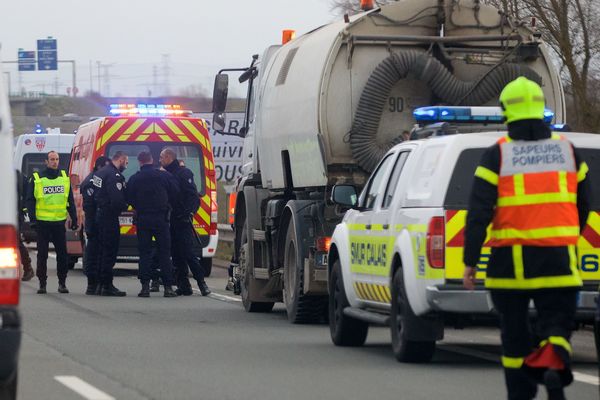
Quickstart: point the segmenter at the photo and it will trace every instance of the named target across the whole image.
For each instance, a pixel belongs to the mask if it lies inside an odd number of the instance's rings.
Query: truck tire
[[[0,385],[0,400],[14,400],[18,397],[16,395],[17,393],[17,388],[18,376],[16,371],[12,378],[4,385]]]
[[[343,311],[349,304],[345,292],[341,271],[341,266],[339,260],[336,260],[328,283],[329,287],[329,325],[332,342],[337,346],[346,346],[353,347],[362,346],[365,342],[367,337],[369,325],[365,322],[344,315]]]
[[[298,251],[298,242],[295,233],[293,222],[290,221],[287,231],[285,243],[284,260],[284,300],[287,312],[288,320],[293,323],[317,323],[323,320],[323,316],[327,305],[327,297],[323,296],[311,296],[303,294],[304,278],[303,258]]]
[[[239,261],[241,280],[240,284],[241,288],[241,293],[242,303],[246,311],[251,313],[270,312],[274,306],[274,302],[254,302],[250,300],[250,279],[252,279],[249,268],[247,268],[248,243],[247,236],[247,227],[245,223],[241,237],[241,244],[240,248]]]
[[[420,363],[429,362],[435,353],[436,341],[414,341],[405,339],[403,322],[411,318],[418,318],[413,312],[407,299],[404,285],[403,272],[400,267],[395,273],[393,278],[391,294],[392,299],[391,304],[390,324],[392,341],[392,347],[393,353],[396,359],[401,362]]]
[[[201,264],[204,270],[204,276],[206,277],[210,277],[212,270],[212,263],[213,259],[211,258],[206,258],[202,257],[201,260]]]

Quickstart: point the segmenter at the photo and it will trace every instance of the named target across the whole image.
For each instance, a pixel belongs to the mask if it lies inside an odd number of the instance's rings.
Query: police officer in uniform
[[[92,179],[95,188],[94,197],[97,207],[96,222],[97,220],[100,242],[99,272],[100,296],[125,296],[126,292],[117,289],[113,283],[113,268],[116,262],[120,238],[119,215],[128,208],[125,195],[125,179],[122,173],[128,165],[128,154],[118,150],[112,157],[110,163],[96,172]]]
[[[20,258],[23,269],[22,281],[29,281],[36,275],[32,267],[32,261],[27,248],[24,243],[21,234],[21,230],[24,223],[24,215],[26,208],[24,202],[24,190],[26,190],[28,182],[18,169],[17,172],[17,185],[18,207],[17,213],[18,215],[18,226],[19,230],[18,235],[18,239]]]
[[[576,247],[580,232],[586,224],[590,206],[588,167],[575,147],[563,137],[553,133],[543,121],[544,107],[544,94],[538,84],[521,76],[506,86],[499,97],[508,127],[508,134],[485,152],[475,173],[466,225],[464,262],[466,266],[464,276],[464,287],[474,289],[476,269],[488,226],[492,223],[489,244],[492,248],[485,285],[490,291],[494,305],[500,316],[503,355],[502,360],[509,399],[534,399],[538,383],[545,384],[549,399],[564,399],[563,387],[571,383],[573,378],[570,368],[571,347],[569,341],[574,324],[578,291],[582,284],[577,265]],[[529,325],[528,306],[532,299],[538,314],[537,333],[543,340],[534,344]]]
[[[99,156],[96,161],[93,170],[82,182],[80,188],[80,192],[82,196],[83,209],[85,217],[85,226],[86,242],[83,267],[88,280],[87,288],[85,294],[90,295],[100,294],[98,280],[99,270],[98,272],[100,248],[98,225],[96,221],[96,213],[97,207],[94,196],[96,188],[93,183],[93,177],[96,172],[107,165],[110,161],[106,156]]]
[[[192,220],[200,205],[200,199],[193,177],[192,171],[180,164],[173,149],[165,148],[160,154],[160,165],[173,175],[179,186],[180,191],[175,200],[171,216],[172,260],[176,269],[177,293],[184,296],[192,295],[192,289],[188,277],[188,266],[197,282],[202,295],[207,297],[211,292],[204,279],[204,270],[198,259],[193,253],[192,249],[195,241],[195,234]]]
[[[66,284],[68,269],[68,258],[66,244],[66,233],[65,224],[68,214],[71,220],[71,229],[77,230],[77,217],[69,178],[64,170],[59,170],[59,153],[52,151],[47,154],[46,164],[47,168],[43,171],[34,173],[28,184],[26,202],[31,224],[37,231],[37,269],[36,274],[39,280],[39,287],[38,294],[45,294],[47,281],[47,263],[49,242],[53,243],[56,253],[58,282],[58,293],[69,293]]]
[[[173,280],[171,258],[171,240],[169,224],[171,206],[170,199],[174,199],[178,194],[178,188],[172,184],[167,172],[154,169],[152,155],[148,152],[141,152],[137,158],[141,168],[129,179],[126,193],[129,204],[136,210],[136,221],[139,256],[139,277],[142,287],[138,297],[150,297],[150,283],[152,276],[153,252],[153,237],[155,238],[156,250],[164,287],[164,297],[178,297],[172,287]]]

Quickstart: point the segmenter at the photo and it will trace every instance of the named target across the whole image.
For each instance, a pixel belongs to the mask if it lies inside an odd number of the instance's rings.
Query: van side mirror
[[[353,208],[358,204],[358,193],[356,187],[352,185],[343,184],[333,186],[331,196],[331,201],[336,204],[346,207]]]
[[[227,103],[228,91],[228,74],[216,74],[214,83],[213,94],[213,107],[212,111],[216,114],[225,112]]]
[[[225,130],[226,122],[226,113],[222,112],[222,113],[213,113],[212,129],[217,132],[221,133]]]

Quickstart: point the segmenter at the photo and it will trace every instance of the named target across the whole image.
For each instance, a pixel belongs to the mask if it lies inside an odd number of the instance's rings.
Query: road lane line
[[[98,389],[81,379],[75,376],[55,376],[54,379],[70,389],[83,397],[88,400],[115,400],[115,398]]]
[[[239,298],[234,297],[213,292],[207,297],[212,297],[216,299],[220,300],[229,301],[239,302],[243,301]],[[196,289],[193,290],[196,291],[199,293],[200,293],[200,291]]]
[[[490,353],[482,351],[456,346],[448,345],[450,346],[445,346],[441,345],[440,349],[473,357],[478,358],[496,363],[499,363],[500,359],[500,356]],[[574,380],[579,382],[597,386],[600,386],[600,378],[595,376],[575,371],[573,371]]]

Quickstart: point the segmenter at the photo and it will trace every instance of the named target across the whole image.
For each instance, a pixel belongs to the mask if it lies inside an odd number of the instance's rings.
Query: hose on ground
[[[466,82],[457,78],[438,60],[427,54],[412,50],[394,53],[382,61],[375,69],[369,78],[360,98],[349,136],[350,145],[353,157],[364,170],[371,172],[389,149],[402,140],[399,136],[383,143],[377,141],[377,134],[384,106],[392,89],[397,82],[410,76],[425,82],[442,102],[449,105],[482,105],[497,97],[506,84],[520,76],[524,76],[541,84],[541,77],[529,67],[510,63],[497,65],[475,80]]]

